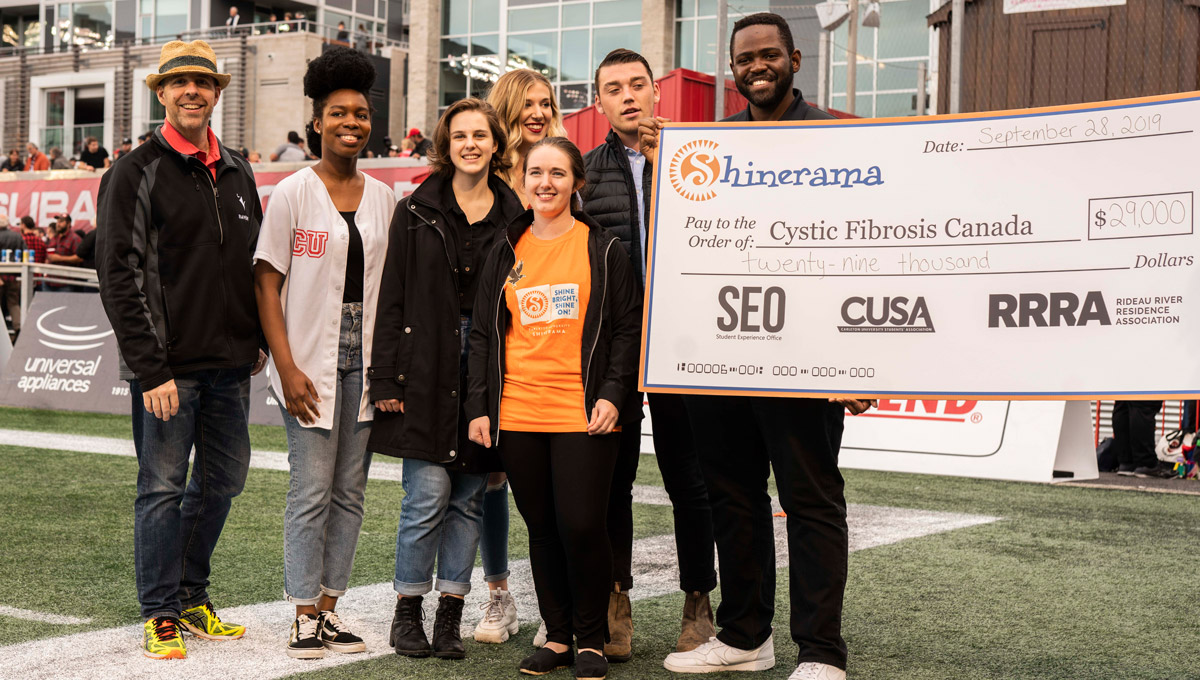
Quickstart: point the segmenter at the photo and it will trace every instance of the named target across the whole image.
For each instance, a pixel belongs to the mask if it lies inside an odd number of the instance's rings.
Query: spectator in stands
[[[37,145],[33,142],[27,142],[27,158],[24,171],[45,171],[50,169],[50,162],[46,155],[38,150]]]
[[[113,158],[114,161],[132,150],[132,139],[128,138],[122,139],[121,147],[113,153]]]
[[[432,142],[424,137],[419,129],[414,127],[410,130],[407,138],[412,140],[415,146],[412,155],[419,157],[424,157],[428,156],[429,151],[432,147]]]
[[[20,330],[20,280],[16,274],[0,275],[0,319],[4,314],[4,310],[7,309],[12,319],[12,327],[14,334]],[[0,252],[11,251],[9,252],[24,250],[24,242],[19,232],[10,228],[8,215],[0,212]]]
[[[261,163],[262,161],[260,152],[255,151],[250,151],[246,157],[249,163]]]
[[[399,148],[394,146],[390,148],[396,151],[395,156],[402,157],[412,157],[415,148],[415,144],[412,139],[406,138],[401,141]]]
[[[278,29],[277,23],[278,21],[277,16],[273,11],[269,16],[269,21],[270,25],[267,26],[266,31],[268,33],[276,33]]]
[[[357,30],[354,36],[354,49],[363,52],[368,52],[368,38],[369,38],[366,27],[363,23],[359,23]]]
[[[293,131],[289,131],[287,135],[287,142],[278,147],[270,156],[271,162],[300,162],[308,159],[308,155],[303,148],[303,141],[297,132]]]
[[[137,137],[138,145],[139,147],[144,143],[151,137],[153,133],[148,131]]]
[[[1162,406],[1162,401],[1146,401],[1131,400],[1114,402],[1111,420],[1113,434],[1113,443],[1118,463],[1118,475],[1145,478],[1169,478],[1175,476],[1173,468],[1160,464],[1155,452],[1155,427],[1157,415]]]
[[[295,15],[296,22],[295,23],[298,31],[312,31],[312,26],[308,22],[305,12],[301,11],[297,11]]]
[[[24,164],[20,156],[19,150],[14,148],[9,150],[8,155],[0,165],[0,172],[19,172],[24,171]]]
[[[291,24],[293,17],[291,12],[285,12],[284,15],[283,23],[278,24],[277,28],[278,32],[291,32],[293,29]]]
[[[61,214],[56,216],[46,246],[48,263],[66,266],[78,266],[82,260],[76,254],[81,241],[80,236],[76,234],[72,228],[72,217],[68,214]],[[43,290],[49,290],[71,292],[77,290],[73,285],[47,282],[43,284]]]
[[[79,154],[79,169],[92,171],[107,168],[111,165],[111,161],[109,157],[108,151],[101,146],[99,140],[93,136],[85,138],[83,151]]]
[[[33,263],[43,264],[47,263],[47,250],[42,230],[38,228],[34,219],[30,216],[21,217],[21,235],[26,251],[34,251]],[[35,288],[40,288],[41,275],[36,275],[35,280]]]
[[[229,35],[233,35],[239,32],[238,27],[240,23],[240,17],[238,8],[235,6],[231,6],[229,10],[229,16],[226,20],[225,24]]]
[[[49,152],[52,170],[66,170],[73,169],[74,165],[71,160],[63,156],[60,146],[50,147]]]
[[[338,21],[337,28],[336,40],[348,44],[350,39],[349,31],[347,29],[344,21]]]

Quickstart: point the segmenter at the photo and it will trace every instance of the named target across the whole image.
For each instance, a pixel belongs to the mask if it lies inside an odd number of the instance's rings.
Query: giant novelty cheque
[[[641,385],[647,391],[722,394],[912,396],[992,399],[1180,398],[1200,394],[1200,282],[1194,212],[1200,180],[1200,92],[1097,104],[955,116],[772,124],[671,124],[662,131],[655,179]]]

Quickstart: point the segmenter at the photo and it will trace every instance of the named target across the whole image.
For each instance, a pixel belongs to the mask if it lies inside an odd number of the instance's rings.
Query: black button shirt
[[[469,315],[474,304],[478,283],[477,275],[493,245],[500,236],[502,228],[501,198],[493,193],[493,204],[488,214],[478,222],[470,223],[458,203],[453,191],[452,182],[446,181],[443,186],[442,205],[446,207],[448,245],[457,252],[460,310]]]

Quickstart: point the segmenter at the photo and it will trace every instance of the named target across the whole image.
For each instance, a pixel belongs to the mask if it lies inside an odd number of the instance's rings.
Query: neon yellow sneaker
[[[155,659],[186,659],[186,648],[179,630],[179,621],[173,618],[164,616],[145,621],[143,640],[142,644],[144,656]]]
[[[210,602],[184,610],[180,622],[187,631],[198,637],[211,640],[232,640],[241,638],[245,633],[245,626],[225,623],[220,620]]]

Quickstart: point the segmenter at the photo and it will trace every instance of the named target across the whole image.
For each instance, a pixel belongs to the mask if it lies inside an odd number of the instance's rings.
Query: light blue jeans
[[[394,588],[399,595],[420,597],[435,588],[442,594],[467,595],[471,588],[471,574],[481,531],[483,495],[488,475],[454,472],[440,464],[411,458],[404,460],[402,482],[405,495],[402,505],[397,535]],[[432,581],[435,559],[437,566],[437,583]]]
[[[341,597],[347,588],[362,522],[365,490],[371,458],[366,449],[371,423],[357,421],[363,382],[362,335],[362,303],[348,303],[343,305],[338,358],[336,396],[333,404],[320,404],[320,408],[332,408],[334,417],[332,429],[304,427],[281,406],[288,439],[290,482],[285,515],[285,593],[288,601],[298,605],[315,605],[322,594],[332,597]]]

